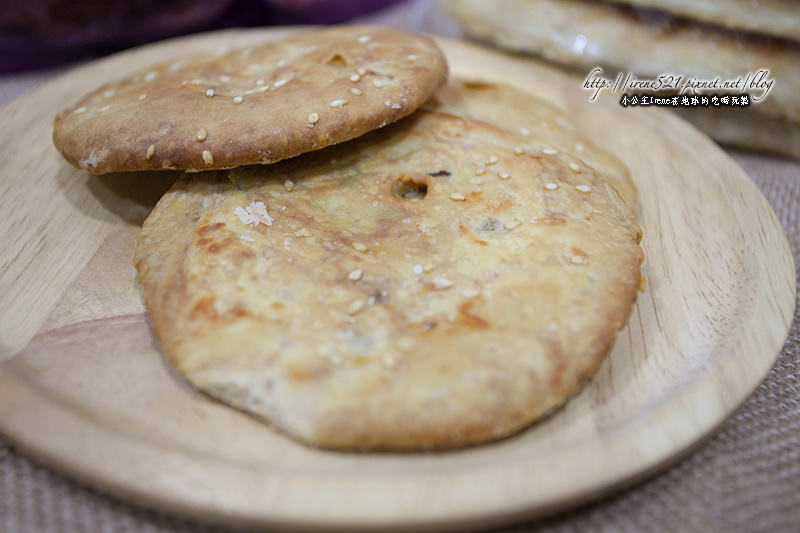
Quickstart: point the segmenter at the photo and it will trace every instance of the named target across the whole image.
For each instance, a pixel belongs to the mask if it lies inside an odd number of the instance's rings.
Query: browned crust
[[[171,362],[199,389],[266,420],[301,441],[327,448],[386,450],[448,449],[512,435],[563,403],[592,375],[612,345],[635,300],[642,257],[633,209],[600,173],[570,153],[544,154],[532,147],[520,155],[513,151],[525,138],[486,122],[439,112],[421,111],[397,124],[354,141],[274,165],[181,179],[147,219],[136,252],[136,262],[156,331]],[[270,225],[245,226],[232,212],[255,201],[263,201],[274,219]],[[416,177],[428,186],[424,200],[393,197],[393,183],[403,176]],[[436,262],[431,273],[413,274],[415,262]],[[347,311],[353,301],[376,298],[354,313]],[[476,175],[475,167],[497,156],[486,174]],[[452,280],[453,286],[437,291],[434,277]],[[509,231],[503,224],[517,216],[525,223]],[[351,248],[354,242],[368,243],[364,253]],[[356,268],[364,272],[355,282],[347,277]],[[301,224],[313,237],[296,237]],[[462,292],[471,286],[480,289],[477,297]],[[560,185],[552,192],[542,186],[551,181]],[[283,186],[286,178],[293,180],[292,193]],[[502,169],[512,174],[507,180],[498,177]],[[450,195],[461,192],[466,200],[453,200]],[[590,193],[576,188],[590,184]]]
[[[408,115],[421,105],[447,78],[447,61],[431,39],[386,28],[363,26],[345,26],[296,34],[283,40],[217,55],[187,58],[181,62],[157,65],[119,81],[103,85],[55,117],[52,141],[68,163],[95,173],[156,169],[220,169],[258,163],[270,163],[351,139]],[[330,104],[344,99],[346,103],[338,107]]]

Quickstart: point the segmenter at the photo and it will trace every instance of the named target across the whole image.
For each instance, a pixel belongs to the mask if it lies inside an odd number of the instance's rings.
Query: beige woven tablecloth
[[[638,486],[594,504],[540,521],[505,528],[506,532],[541,531],[714,531],[719,532],[800,531],[800,331],[797,312],[788,339],[776,364],[762,384],[709,441],[680,463]],[[131,506],[61,476],[21,454],[0,438],[0,533],[52,531],[84,533],[128,531],[143,532],[194,532],[225,531]],[[771,203],[788,237],[796,265],[800,264],[800,162],[734,152],[730,152],[748,173]],[[427,29],[429,11],[417,9],[391,13],[378,20],[399,26]],[[0,84],[0,103],[19,92],[19,79]],[[23,88],[42,80],[24,78]],[[443,33],[454,34],[445,27]]]

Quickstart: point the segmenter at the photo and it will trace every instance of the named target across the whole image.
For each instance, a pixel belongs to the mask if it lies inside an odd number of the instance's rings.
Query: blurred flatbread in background
[[[717,141],[722,144],[743,149],[770,153],[776,155],[800,158],[800,124],[738,109],[701,109],[678,110],[680,116]]]
[[[614,0],[618,2],[656,10],[728,28],[795,40],[800,40],[800,3],[796,0]]]
[[[763,68],[769,69],[769,77],[775,80],[768,97],[744,110],[737,110],[750,123],[757,124],[759,120],[785,122],[788,127],[800,120],[800,45],[794,42],[739,33],[677,18],[667,14],[606,3],[580,0],[511,0],[498,4],[475,0],[441,1],[443,8],[455,18],[469,36],[495,44],[512,51],[534,54],[586,75],[591,68],[600,65],[611,71],[628,71],[644,77],[656,77],[663,73],[673,73],[701,79],[732,79]],[[800,157],[795,145],[771,131],[748,149],[769,145],[771,152]],[[739,147],[747,135],[722,135],[722,124],[732,122],[721,118],[718,125],[713,117],[700,119],[698,123],[722,142],[736,137]]]
[[[500,10],[496,4],[479,0],[448,1],[444,6],[463,24],[467,33],[515,51],[534,53],[561,64],[586,70],[599,64],[654,77],[667,72],[712,79],[718,75],[721,79],[734,78],[761,68],[769,68],[771,77],[781,81],[774,84],[768,98],[757,106],[759,112],[800,121],[800,47],[791,43],[738,36],[733,32],[696,25],[667,16],[642,16],[635,10],[615,5],[578,0],[511,0],[503,3]]]

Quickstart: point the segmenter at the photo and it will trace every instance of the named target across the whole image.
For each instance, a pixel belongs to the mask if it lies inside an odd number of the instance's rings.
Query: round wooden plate
[[[95,86],[157,61],[280,37],[286,30],[228,31],[189,37],[125,52],[79,68],[21,97],[0,111],[0,201],[4,222],[0,232],[0,348],[5,361],[0,366],[0,432],[24,450],[72,476],[142,504],[222,524],[361,529],[383,526],[451,529],[497,524],[557,510],[595,497],[656,472],[710,434],[758,385],[778,355],[791,321],[795,297],[795,275],[788,244],[769,205],[743,171],[711,141],[671,114],[641,109],[626,110],[610,102],[590,103],[575,81],[552,70],[459,42],[440,40],[455,75],[506,82],[538,94],[570,112],[597,143],[625,160],[639,189],[646,286],[612,352],[590,385],[556,414],[516,436],[496,443],[447,453],[355,454],[321,451],[299,445],[252,418],[192,390],[170,368],[150,332],[131,259],[138,228],[154,204],[175,178],[175,173],[145,173],[93,176],[66,165],[51,144],[51,121],[55,113]]]

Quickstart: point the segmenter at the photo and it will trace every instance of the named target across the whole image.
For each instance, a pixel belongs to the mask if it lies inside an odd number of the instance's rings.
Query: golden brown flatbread
[[[305,32],[277,41],[228,52],[189,58],[169,64],[162,64],[101,87],[55,117],[53,142],[69,163],[94,173],[154,169],[204,170],[230,168],[245,164],[270,163],[354,138],[414,112],[448,77],[444,55],[430,39],[386,28],[366,26],[339,27]]]
[[[196,387],[225,402],[263,418],[299,440],[329,448],[406,450],[457,447],[499,438],[518,431],[564,402],[598,367],[630,313],[640,280],[640,233],[631,204],[601,174],[570,152],[523,149],[527,138],[482,120],[422,109],[399,122],[349,142],[272,165],[185,176],[162,198],[144,225],[134,256],[154,328],[170,361]]]

